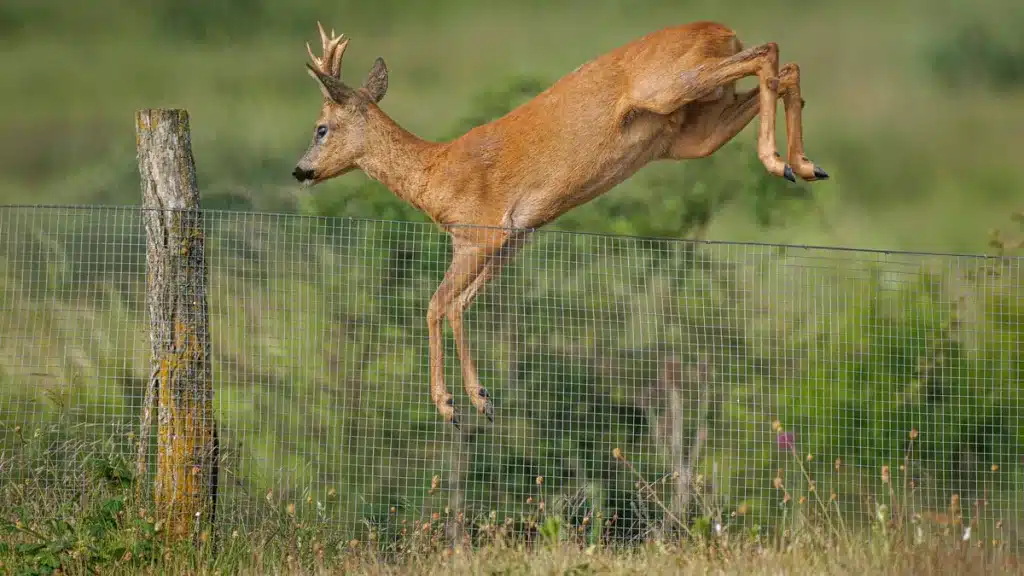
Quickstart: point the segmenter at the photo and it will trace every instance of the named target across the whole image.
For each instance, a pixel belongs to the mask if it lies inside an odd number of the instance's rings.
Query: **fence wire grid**
[[[465,312],[465,332],[470,354],[493,403],[493,423],[473,408],[450,326],[444,326],[444,382],[461,417],[459,430],[443,420],[431,396],[427,307],[453,256],[450,238],[430,224],[204,210],[214,408],[220,444],[216,526],[222,531],[253,530],[286,512],[353,538],[395,540],[420,532],[439,539],[458,515],[468,538],[499,528],[529,534],[550,517],[559,517],[566,533],[582,540],[637,541],[678,530],[749,534],[798,529],[799,520],[835,514],[848,526],[868,526],[883,514],[892,522],[1024,548],[1024,416],[1020,387],[1024,308],[1020,258],[924,254],[654,239],[536,231]],[[142,403],[151,371],[145,228],[138,208],[0,207],[0,513],[8,514],[34,493],[47,511],[85,499],[100,484],[152,484],[155,467],[150,457],[145,478],[132,477]]]

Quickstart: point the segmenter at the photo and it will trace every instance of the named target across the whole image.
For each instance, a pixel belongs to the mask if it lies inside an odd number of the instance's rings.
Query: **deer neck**
[[[368,112],[369,116],[366,131],[366,153],[356,164],[368,176],[381,183],[402,199],[419,208],[420,199],[427,186],[429,168],[438,154],[442,145],[424,140],[404,129],[376,106],[370,106]]]

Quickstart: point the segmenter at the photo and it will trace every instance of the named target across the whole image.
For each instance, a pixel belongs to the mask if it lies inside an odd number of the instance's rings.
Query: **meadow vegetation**
[[[1013,257],[1024,168],[1017,159],[1024,122],[1024,9],[1009,0],[940,6],[933,2],[613,2],[423,3],[242,0],[73,4],[11,0],[0,6],[0,204],[117,204],[103,209],[0,207],[0,568],[21,574],[151,571],[245,573],[460,571],[465,573],[958,572],[1009,571],[1024,546],[1024,452],[1021,260]],[[342,76],[356,83],[379,54],[390,64],[391,85],[382,107],[423,138],[446,139],[503,113],[592,56],[661,25],[704,18],[726,20],[751,44],[773,39],[803,70],[806,148],[833,178],[810,186],[767,176],[756,159],[751,128],[710,159],[652,166],[614,191],[558,219],[478,300],[467,318],[481,377],[497,400],[495,424],[471,416],[460,434],[440,422],[428,397],[424,309],[451,253],[444,236],[378,184],[356,173],[312,190],[298,190],[289,173],[311,134],[320,95],[302,67],[317,18],[352,37]],[[143,229],[129,206],[139,202],[131,118],[135,108],[187,107],[207,215],[214,372],[223,466],[217,528],[193,546],[166,547],[146,501],[137,501],[133,461],[142,391],[149,374]],[[1006,254],[1009,258],[946,257],[659,239],[693,238]],[[460,508],[473,553],[449,551],[452,508]],[[468,411],[449,338],[448,386]]]

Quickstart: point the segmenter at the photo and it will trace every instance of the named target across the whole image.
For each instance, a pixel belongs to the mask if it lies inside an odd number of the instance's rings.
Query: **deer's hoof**
[[[786,164],[783,173],[783,177],[791,182],[796,182],[796,178],[792,168],[789,164]]]
[[[493,404],[490,399],[490,395],[486,388],[480,387],[477,393],[477,397],[474,403],[480,413],[484,415],[488,418],[489,422],[493,423],[493,417],[494,411]]]
[[[813,169],[813,174],[816,179],[821,180],[825,180],[829,178],[828,173],[818,166],[816,164]]]
[[[451,423],[457,428],[459,427],[458,412],[455,406],[454,399],[451,394],[447,394],[440,399],[435,400],[436,407],[439,413],[444,420]]]

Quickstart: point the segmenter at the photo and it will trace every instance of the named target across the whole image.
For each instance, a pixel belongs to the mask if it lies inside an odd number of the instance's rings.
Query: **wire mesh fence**
[[[1024,548],[1024,411],[1020,388],[1024,306],[1020,258],[919,254],[637,238],[536,231],[467,308],[461,336],[493,408],[493,422],[477,410],[452,328],[443,331],[444,383],[459,414],[459,428],[446,422],[431,379],[428,307],[454,255],[448,236],[428,224],[208,211],[204,213],[214,411],[219,433],[217,527],[223,531],[253,530],[288,515],[353,538],[387,542],[418,536],[476,538],[499,529],[529,538],[555,517],[564,533],[583,542],[630,542],[676,533],[761,535],[798,531],[816,519],[854,529],[882,523]],[[51,512],[84,499],[100,485],[152,487],[155,464],[148,460],[142,479],[134,475],[144,400],[151,374],[145,231],[138,208],[2,207],[0,222],[0,514],[37,496]],[[484,246],[504,231],[481,231],[476,236]]]

